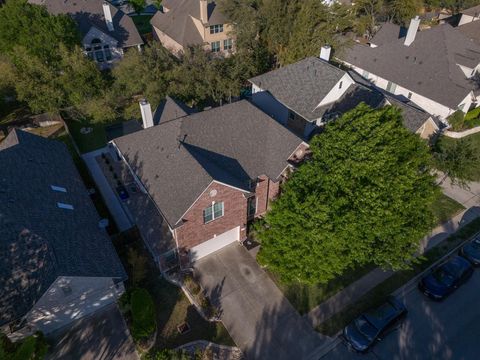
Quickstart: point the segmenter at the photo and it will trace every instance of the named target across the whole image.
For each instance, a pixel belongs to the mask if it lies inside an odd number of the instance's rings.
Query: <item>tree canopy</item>
[[[324,132],[314,137],[311,142],[312,159],[299,167],[283,187],[281,196],[272,204],[272,208],[261,225],[257,225],[257,233],[262,245],[258,260],[280,275],[283,280],[310,283],[326,282],[353,266],[371,263],[389,269],[405,268],[418,249],[419,241],[432,227],[434,220],[430,206],[439,194],[430,170],[431,158],[428,147],[424,141],[404,128],[399,109],[391,107],[374,110],[362,104],[327,126]]]

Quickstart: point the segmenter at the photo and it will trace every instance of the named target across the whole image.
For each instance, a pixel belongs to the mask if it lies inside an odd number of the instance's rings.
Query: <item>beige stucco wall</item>
[[[184,51],[183,46],[161,31],[157,28],[153,26],[154,32],[154,34],[158,41],[168,50],[173,54],[177,56],[180,53]]]
[[[435,123],[432,118],[429,118],[416,132],[420,137],[424,139],[428,139],[436,133],[439,129],[437,125]]]

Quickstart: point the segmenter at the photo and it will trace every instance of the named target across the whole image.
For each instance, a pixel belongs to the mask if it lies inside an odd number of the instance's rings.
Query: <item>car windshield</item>
[[[454,284],[455,278],[451,273],[442,268],[438,268],[433,274],[434,278],[439,282],[447,286],[450,286]]]
[[[471,247],[475,249],[476,250],[480,250],[480,238],[477,239],[476,239],[471,243]]]
[[[355,324],[359,332],[365,336],[368,340],[373,340],[377,335],[378,331],[363,315],[355,320]]]

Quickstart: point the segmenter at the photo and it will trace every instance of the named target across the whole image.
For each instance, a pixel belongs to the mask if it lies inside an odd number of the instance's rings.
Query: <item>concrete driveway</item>
[[[213,304],[219,307],[223,323],[237,345],[244,353],[248,359],[274,360],[289,359],[307,359],[315,349],[325,343],[328,338],[322,336],[313,330],[306,320],[300,316],[269,277],[259,266],[255,260],[242,245],[234,243],[213,254],[199,260],[195,265],[195,270],[202,286],[208,294]]]
[[[76,321],[66,329],[60,330],[49,335],[47,339],[51,345],[49,352],[46,358],[48,360],[66,359],[79,360],[139,360],[139,356],[136,352],[134,344],[124,320],[115,303],[107,306],[88,317],[80,319]]]

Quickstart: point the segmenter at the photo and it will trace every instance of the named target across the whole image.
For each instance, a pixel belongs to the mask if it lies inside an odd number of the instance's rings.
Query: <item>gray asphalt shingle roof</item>
[[[465,14],[471,16],[479,17],[480,15],[480,5],[479,5],[466,9],[460,12],[463,14]]]
[[[214,180],[239,188],[246,192],[250,191],[249,180],[264,174],[275,180],[287,166],[287,160],[298,146],[302,143],[301,139],[247,101],[244,100],[224,106],[178,118],[115,140],[117,146],[150,193],[171,227],[178,223],[183,215],[210,183]]]
[[[417,33],[415,41],[409,46],[403,45],[404,37],[374,48],[358,44],[347,50],[342,59],[347,62],[395,83],[426,97],[452,108],[456,108],[470,91],[477,91],[479,84],[467,78],[457,64],[458,55],[471,55],[477,53],[476,60],[480,61],[480,47],[446,23]]]
[[[66,147],[63,143],[46,139],[18,130],[13,130],[0,145],[0,162],[2,166],[0,183],[0,325],[16,319],[26,314],[52,283],[59,276],[110,277],[121,280],[125,279],[126,275],[113,246],[105,232],[98,227],[99,217]],[[58,202],[73,205],[74,210],[62,209],[57,206]],[[67,192],[52,191],[51,185],[63,187]]]
[[[28,0],[30,4],[45,5],[47,9],[50,13],[55,15],[62,14],[69,14],[76,22],[80,32],[85,36],[93,26],[98,29],[117,40],[120,47],[129,47],[143,44],[143,41],[132,19],[121,10],[110,4],[109,4],[114,27],[114,31],[110,32],[106,26],[103,9],[103,0]]]
[[[398,25],[388,22],[382,24],[380,28],[369,42],[378,46],[386,44],[399,39],[406,35],[407,29],[403,28]]]
[[[286,66],[255,77],[248,81],[267,91],[288,108],[294,111],[309,121],[313,121],[321,117],[324,112],[321,108],[316,108],[323,99],[345,74],[344,71],[316,57],[309,57],[294,63]]]
[[[480,20],[477,20],[457,27],[456,30],[462,33],[467,37],[480,46]]]
[[[166,0],[161,4],[170,10],[164,13],[158,11],[150,21],[151,25],[158,29],[183,46],[196,45],[203,44],[203,39],[191,17],[200,20],[200,4],[199,0]],[[207,6],[208,20],[209,25],[223,24],[227,21],[219,10],[214,1],[210,1]]]
[[[162,100],[153,115],[154,123],[156,125],[161,122],[165,122],[189,115],[195,112],[195,111],[179,101],[177,101],[169,96],[166,96],[164,100]]]

